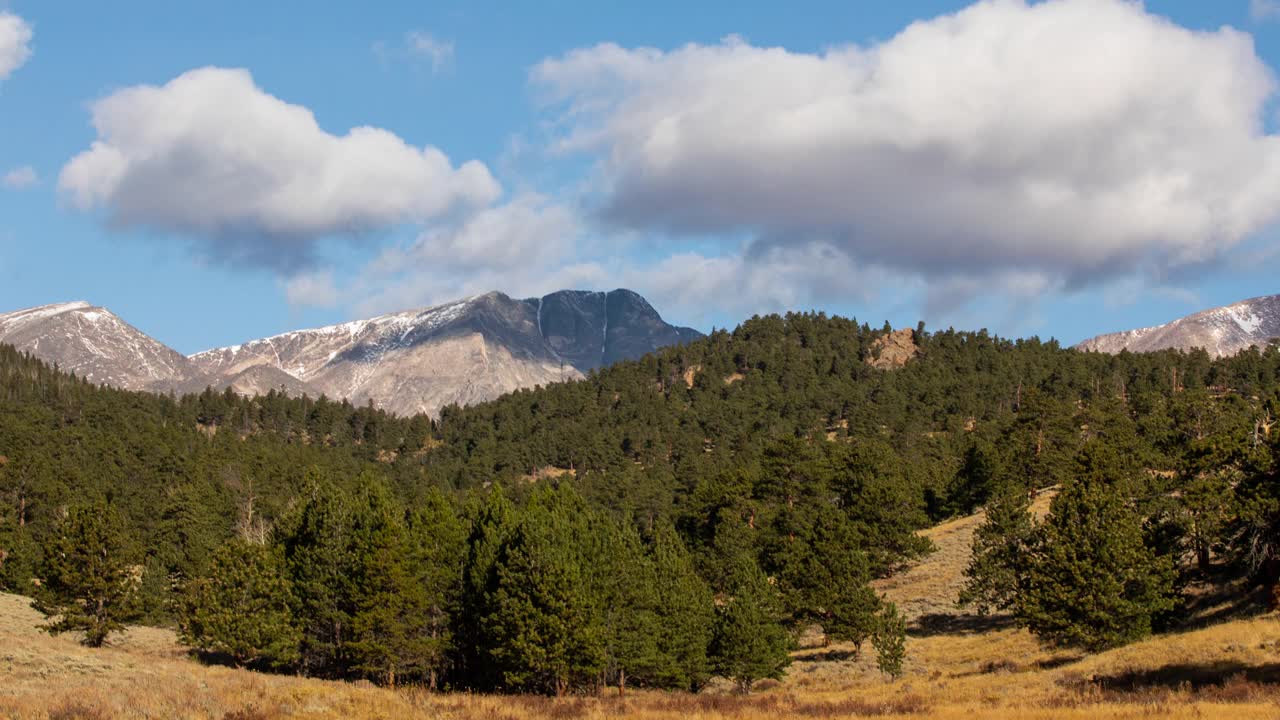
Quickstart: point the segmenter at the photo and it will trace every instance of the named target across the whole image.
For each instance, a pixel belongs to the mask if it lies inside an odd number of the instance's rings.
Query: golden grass
[[[975,531],[985,520],[985,514],[981,512],[974,515],[952,520],[919,533],[934,543],[936,550],[921,562],[885,579],[876,580],[872,584],[874,589],[896,603],[908,620],[916,620],[931,615],[956,616],[961,614],[956,605],[965,580],[964,571],[968,564],[971,546]],[[1046,514],[1053,497],[1057,494],[1056,488],[1039,492],[1030,509],[1035,516],[1042,517]]]
[[[849,647],[803,648],[782,683],[765,682],[749,697],[731,695],[719,684],[698,695],[638,691],[621,698],[612,695],[559,699],[428,693],[417,689],[385,690],[362,683],[333,682],[205,666],[189,658],[169,631],[136,627],[98,651],[81,647],[70,637],[50,637],[34,629],[40,620],[24,598],[0,594],[0,718],[212,718],[226,720],[274,720],[278,718],[388,718],[522,720],[534,719],[741,720],[854,717],[971,719],[1126,718],[1278,718],[1280,708],[1280,619],[1270,616],[1231,621],[1204,629],[1162,636],[1093,657],[1042,649],[1028,633],[995,621],[988,627],[946,606],[959,586],[969,540],[980,518],[965,518],[928,531],[940,550],[925,562],[878,586],[918,621],[909,638],[905,676],[890,683],[875,668],[870,651],[856,658]],[[918,622],[945,609],[953,626],[933,630]]]

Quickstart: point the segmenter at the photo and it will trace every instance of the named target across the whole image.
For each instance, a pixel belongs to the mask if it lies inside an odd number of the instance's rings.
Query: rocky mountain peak
[[[106,309],[83,301],[75,301],[41,306],[0,315],[0,341],[53,363],[90,381],[135,390],[167,388],[169,383],[186,380],[196,374],[191,362],[182,355],[153,339]]]
[[[1230,305],[1208,309],[1161,325],[1100,335],[1077,344],[1076,348],[1081,350],[1114,353],[1124,350],[1139,352],[1173,349],[1188,350],[1201,347],[1214,357],[1228,356],[1254,345],[1263,346],[1280,335],[1280,294],[1244,300]]]
[[[82,302],[49,305],[0,315],[0,342],[12,344],[91,380],[130,389],[189,392],[228,387],[247,395],[272,391],[347,399],[359,405],[369,401],[394,412],[436,414],[444,405],[478,402],[524,387],[579,378],[593,369],[702,336],[697,331],[668,325],[644,298],[628,289],[606,292],[565,290],[522,301],[496,291],[435,306],[276,335],[185,357],[142,333],[107,310]]]

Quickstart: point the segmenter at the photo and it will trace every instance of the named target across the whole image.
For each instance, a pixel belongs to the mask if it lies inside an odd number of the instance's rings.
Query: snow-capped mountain
[[[0,342],[12,345],[90,381],[133,390],[167,390],[170,385],[193,380],[200,373],[188,358],[148,336],[106,309],[82,301],[41,306],[0,315]]]
[[[1075,346],[1077,349],[1112,353],[1128,350],[1132,352],[1152,351],[1173,348],[1181,349],[1204,348],[1211,356],[1218,357],[1233,355],[1253,345],[1264,347],[1271,339],[1280,337],[1280,294],[1244,300],[1230,305],[1206,310],[1157,326],[1101,335],[1084,341]]]
[[[696,331],[667,325],[641,296],[624,289],[605,293],[566,291],[520,301],[496,292],[425,309],[402,312],[315,329],[296,331],[190,356],[195,365],[209,375],[224,377],[263,365],[285,372],[329,397],[342,397],[360,405],[371,400],[378,406],[402,414],[422,412],[435,415],[444,405],[480,402],[520,388],[579,378],[588,370],[701,336]]]
[[[8,343],[92,381],[134,390],[196,392],[212,386],[251,395],[279,389],[290,394],[345,398],[360,405],[369,402],[396,413],[437,413],[444,405],[480,402],[520,388],[578,378],[597,368],[702,336],[697,331],[667,325],[643,297],[626,289],[607,292],[562,291],[539,298],[518,300],[496,292],[425,309],[407,311],[315,329],[296,331],[185,357],[139,331],[105,309],[81,302],[52,305],[0,315],[0,343]]]

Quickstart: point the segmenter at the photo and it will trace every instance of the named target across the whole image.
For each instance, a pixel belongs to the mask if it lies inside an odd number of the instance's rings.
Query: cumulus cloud
[[[29,59],[32,53],[30,44],[33,34],[31,26],[19,16],[5,12],[0,12],[0,80],[4,80]]]
[[[7,189],[14,190],[22,190],[35,186],[39,181],[38,175],[34,169],[30,166],[22,166],[11,170],[4,174],[0,181],[0,185]]]
[[[118,91],[92,104],[92,118],[98,137],[89,149],[73,158],[60,172],[59,189],[78,209],[102,208],[115,226],[148,228],[198,238],[215,259],[289,269],[305,265],[311,258],[317,239],[330,235],[355,236],[406,222],[425,222],[490,204],[501,192],[486,166],[473,160],[455,168],[444,153],[433,147],[416,148],[385,129],[358,126],[340,137],[322,129],[309,109],[280,100],[257,87],[248,71],[210,67],[187,72],[162,86],[140,85]]]
[[[531,192],[452,222],[438,223],[424,230],[411,244],[384,250],[348,283],[338,286],[329,272],[305,273],[294,277],[286,286],[286,297],[292,305],[326,306],[341,303],[351,305],[359,316],[434,304],[496,289],[515,295],[533,295],[603,279],[604,273],[595,263],[575,261],[582,248],[582,228],[573,209]]]
[[[815,54],[754,46],[733,37],[715,45],[690,44],[670,51],[603,44],[544,61],[534,68],[530,79],[557,120],[556,150],[595,156],[605,182],[602,215],[622,226],[680,234],[744,233],[758,239],[742,262],[777,262],[769,247],[829,264],[813,247],[849,257],[851,264],[955,281],[949,290],[983,287],[974,278],[1006,282],[1013,290],[1086,285],[1114,275],[1138,272],[1157,274],[1214,260],[1245,237],[1274,221],[1280,208],[1280,139],[1264,130],[1264,113],[1276,83],[1246,34],[1226,27],[1209,33],[1187,30],[1124,0],[985,0],[953,14],[915,23],[877,46],[840,46]]]
[[[333,273],[330,269],[300,273],[288,279],[284,284],[286,299],[290,305],[329,308],[337,306],[342,300],[341,294],[335,284]]]
[[[651,264],[626,268],[611,276],[617,284],[639,290],[662,311],[676,314],[685,322],[702,323],[715,316],[745,317],[755,314],[822,307],[834,299],[866,301],[877,295],[883,273],[857,266],[848,255],[829,245],[814,244],[794,247],[757,247],[750,253],[732,252],[713,254],[695,251],[678,252]]]

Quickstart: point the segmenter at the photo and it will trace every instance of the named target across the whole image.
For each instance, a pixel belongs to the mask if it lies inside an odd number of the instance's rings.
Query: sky
[[[637,290],[670,321],[703,329],[732,326],[755,313],[818,309],[879,325],[975,328],[1075,342],[1098,333],[1156,324],[1202,309],[1280,290],[1280,124],[1276,70],[1280,65],[1280,0],[1078,0],[882,3],[602,2],[225,2],[0,0],[0,311],[77,299],[101,305],[186,354],[290,330],[434,304],[496,289],[523,298],[564,288]]]

